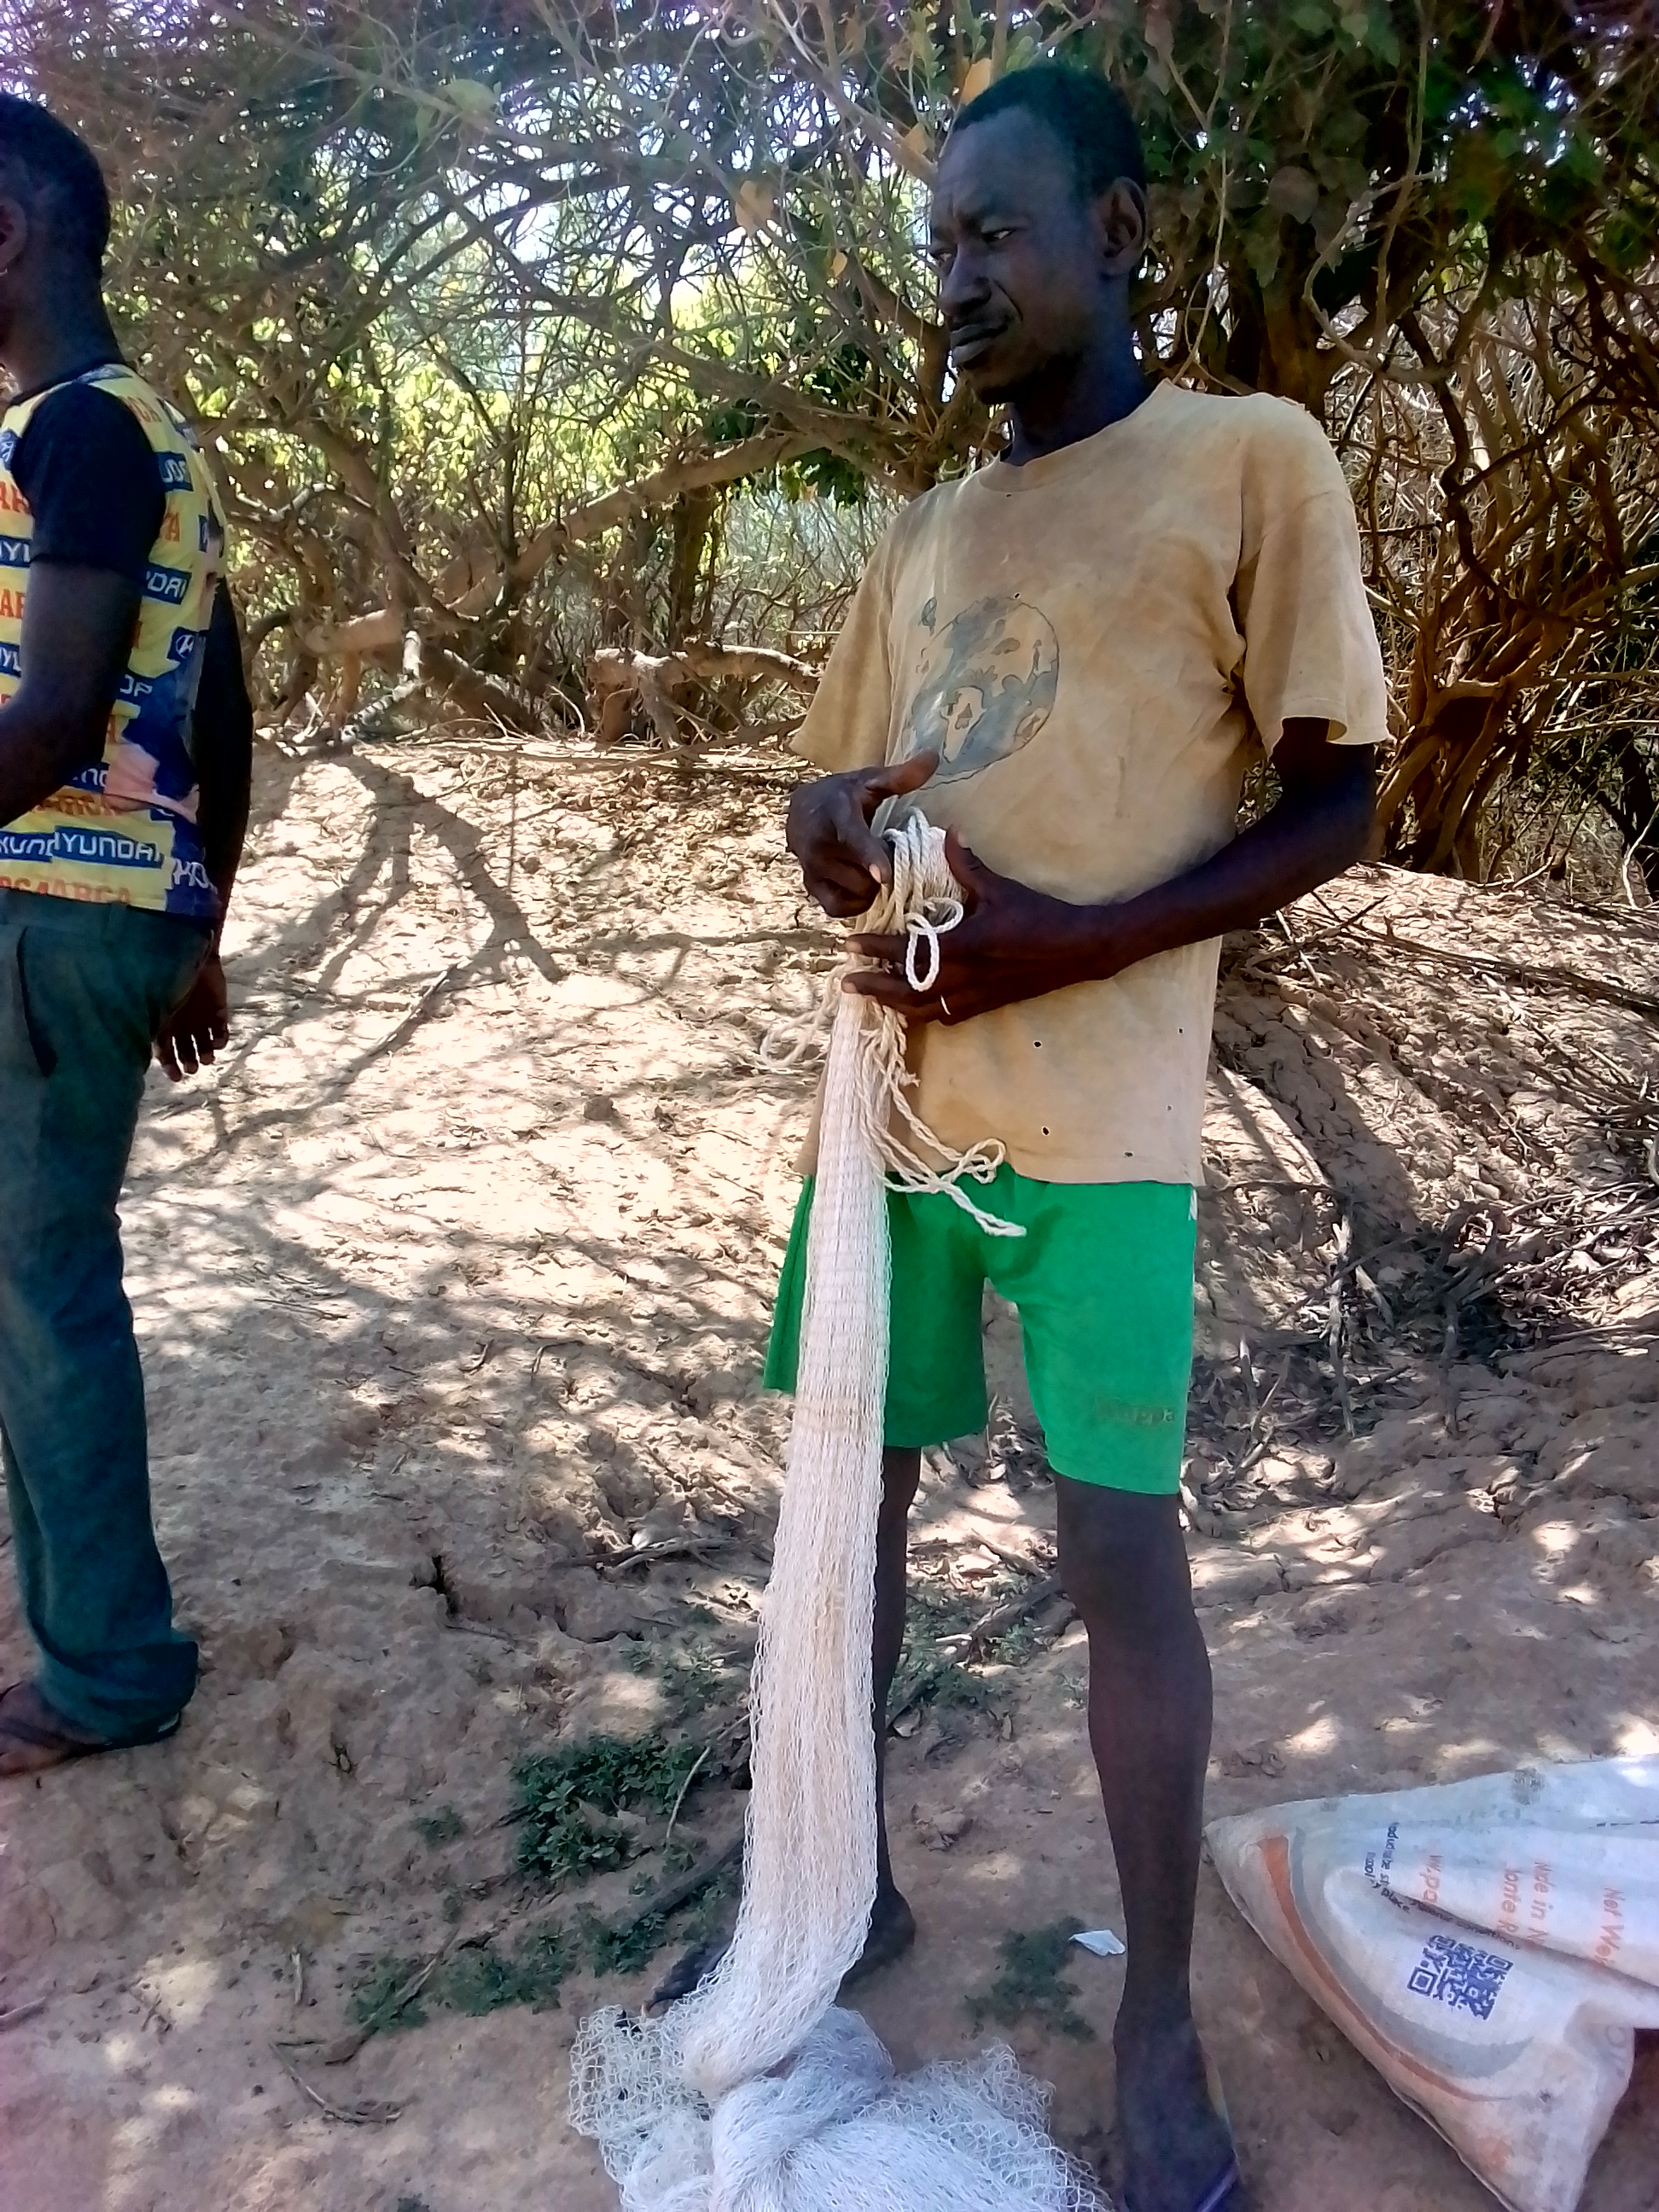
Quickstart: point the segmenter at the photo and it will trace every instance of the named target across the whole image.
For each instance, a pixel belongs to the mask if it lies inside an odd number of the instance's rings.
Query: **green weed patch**
[[[631,1741],[601,1736],[524,1761],[516,1771],[516,1817],[523,1822],[518,1856],[522,1870],[547,1879],[588,1876],[611,1870],[625,1863],[635,1850],[635,1836],[616,1816],[626,1812],[647,1810],[667,1816],[701,1756],[695,1744],[670,1745],[655,1735]]]
[[[1070,1941],[1083,1923],[1067,1919],[1032,1931],[1012,1931],[1000,1941],[999,1973],[986,1990],[969,1995],[966,2002],[976,2033],[989,2021],[1007,2028],[1023,2019],[1033,2019],[1047,2029],[1079,2041],[1095,2039],[1095,2028],[1076,2010],[1073,2002],[1080,1991],[1066,1976],[1074,1956]]]

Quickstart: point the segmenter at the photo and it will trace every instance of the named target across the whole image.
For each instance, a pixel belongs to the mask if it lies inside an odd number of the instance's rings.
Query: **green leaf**
[[[1401,43],[1386,5],[1373,4],[1366,27],[1364,41],[1367,50],[1390,68],[1398,68],[1401,58]]]
[[[1575,131],[1570,137],[1558,164],[1561,173],[1575,179],[1592,185],[1601,184],[1607,166],[1600,149],[1581,133]]]
[[[1278,219],[1274,218],[1267,226],[1253,226],[1245,236],[1245,256],[1256,282],[1264,290],[1272,282],[1279,266],[1282,252]]]
[[[1648,228],[1626,210],[1616,210],[1607,222],[1601,241],[1603,253],[1613,268],[1626,275],[1635,272],[1653,252],[1653,241]]]
[[[1364,0],[1340,0],[1340,27],[1343,35],[1355,46],[1364,43],[1367,30],[1367,14]]]

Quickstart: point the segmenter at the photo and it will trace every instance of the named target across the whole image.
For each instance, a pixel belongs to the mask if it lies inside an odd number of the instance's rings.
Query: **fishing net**
[[[1003,1156],[992,1144],[950,1158],[910,1109],[902,1018],[860,994],[833,994],[788,1470],[750,1686],[752,1790],[746,1820],[743,1894],[732,1943],[702,1985],[656,2021],[605,2009],[585,2021],[572,2056],[571,2117],[578,2130],[596,2139],[626,2212],[1096,2212],[1103,2203],[1084,2170],[1053,2145],[1043,2125],[1047,2090],[1022,2078],[1008,2050],[996,2046],[973,2063],[930,2065],[901,2080],[866,2023],[833,2003],[841,1981],[862,1953],[877,1887],[872,1630],[888,1345],[889,1258],[885,1186],[945,1191],[995,1232],[1020,1233],[982,1212],[966,1186],[989,1182]],[[963,917],[940,832],[914,814],[888,833],[894,879],[859,924],[864,931],[906,936],[908,978],[923,990],[938,976],[939,937]]]

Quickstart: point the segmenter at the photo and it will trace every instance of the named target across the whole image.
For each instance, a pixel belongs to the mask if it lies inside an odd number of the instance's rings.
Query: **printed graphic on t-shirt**
[[[941,757],[932,783],[962,779],[1006,758],[1029,744],[1050,718],[1058,687],[1060,650],[1054,627],[1042,610],[1017,596],[978,599],[939,629],[936,600],[929,599],[918,620],[929,636],[915,668],[915,687],[901,732],[901,757],[933,749]]]
[[[72,382],[106,392],[135,417],[154,454],[164,512],[145,569],[133,642],[110,717],[102,758],[82,769],[39,805],[0,828],[0,887],[134,906],[209,921],[220,911],[196,824],[198,779],[193,748],[193,716],[207,632],[222,560],[223,526],[212,482],[184,418],[121,362],[90,369]],[[0,438],[0,508],[17,520],[0,533],[0,703],[21,681],[21,613],[33,551],[34,518],[11,470],[21,440],[48,392],[13,404]]]

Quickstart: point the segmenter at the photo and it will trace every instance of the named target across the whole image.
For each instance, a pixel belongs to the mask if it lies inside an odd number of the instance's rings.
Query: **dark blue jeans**
[[[144,911],[0,890],[0,1431],[16,1564],[27,1620],[42,1656],[36,1683],[49,1703],[77,1726],[115,1740],[173,1716],[188,1701],[196,1683],[197,1646],[173,1629],[170,1585],[153,1534],[143,1389],[123,1269],[117,1210],[154,1037],[199,969],[210,940],[202,925]]]

